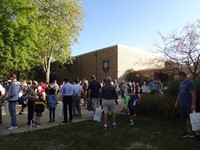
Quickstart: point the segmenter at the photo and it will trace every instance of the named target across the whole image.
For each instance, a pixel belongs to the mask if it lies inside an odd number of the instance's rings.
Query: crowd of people
[[[129,115],[128,125],[133,125],[136,114],[139,104],[140,94],[144,93],[143,88],[147,86],[144,82],[143,87],[138,83],[122,81],[122,83],[118,84],[117,80],[112,81],[112,78],[109,76],[101,82],[97,81],[95,75],[91,75],[91,81],[84,79],[81,81],[78,79],[76,79],[71,83],[68,78],[65,78],[61,86],[58,85],[56,80],[52,83],[46,83],[34,81],[30,80],[28,84],[25,82],[19,83],[15,74],[10,75],[11,82],[6,84],[5,89],[0,83],[0,98],[6,107],[9,112],[11,118],[11,122],[8,126],[8,130],[13,130],[18,128],[17,122],[16,111],[16,104],[17,102],[22,105],[19,115],[23,115],[26,106],[28,110],[27,120],[27,124],[35,126],[40,128],[40,120],[46,106],[49,110],[49,122],[55,122],[55,110],[58,103],[58,94],[63,105],[63,123],[71,123],[74,117],[82,118],[81,107],[81,101],[83,98],[83,106],[90,111],[93,111],[96,115],[96,110],[100,105],[103,110],[103,128],[106,129],[108,128],[108,117],[109,111],[112,115],[112,125],[115,129],[117,127],[116,118],[116,106],[118,103],[118,95],[121,94],[122,108],[122,112],[123,112]],[[192,130],[190,122],[190,114],[196,110],[196,87],[193,81],[188,79],[184,72],[180,72],[179,75],[180,81],[179,92],[175,106],[180,106],[182,120],[186,121],[185,122],[186,128],[186,132],[182,137],[193,137]],[[161,82],[151,80],[148,84],[149,88],[151,94],[157,94],[161,92],[160,90],[163,89]],[[2,122],[2,113],[0,109],[0,125]]]
[[[18,128],[16,113],[16,103],[21,104],[21,109],[18,115],[24,115],[24,109],[27,108],[27,124],[35,126],[40,128],[40,119],[46,107],[49,109],[49,122],[55,122],[55,110],[58,103],[58,96],[62,102],[63,106],[63,123],[68,123],[72,122],[73,117],[77,117],[80,119],[82,118],[81,107],[81,100],[83,100],[83,105],[88,111],[93,111],[95,116],[96,108],[102,106],[104,113],[103,117],[104,127],[107,128],[108,113],[111,112],[113,120],[113,126],[116,127],[116,109],[115,107],[118,103],[118,94],[122,93],[124,112],[127,112],[129,107],[132,103],[131,99],[125,100],[127,96],[136,92],[133,89],[129,87],[127,82],[123,81],[123,84],[119,86],[117,80],[112,81],[112,77],[108,77],[101,82],[97,81],[94,75],[91,76],[91,81],[84,79],[81,82],[78,78],[71,82],[66,78],[60,86],[55,79],[53,83],[46,83],[34,81],[30,80],[27,84],[26,81],[20,82],[17,81],[17,77],[14,73],[10,77],[10,81],[0,85],[1,102],[5,107],[5,112],[11,116],[11,123],[7,126],[8,130],[13,130]],[[0,119],[0,125],[2,122],[2,113]],[[128,93],[129,88],[132,92]],[[133,123],[132,119],[129,120]],[[133,114],[130,115],[135,115],[135,113]]]

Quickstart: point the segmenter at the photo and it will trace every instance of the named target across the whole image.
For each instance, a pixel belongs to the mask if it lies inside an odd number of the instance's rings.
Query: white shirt
[[[5,90],[3,86],[0,84],[0,90],[2,95],[6,94],[5,93]]]

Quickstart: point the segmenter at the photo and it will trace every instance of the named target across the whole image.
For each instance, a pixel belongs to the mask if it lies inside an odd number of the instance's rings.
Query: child
[[[40,125],[40,119],[42,115],[42,112],[44,112],[44,109],[46,104],[45,100],[42,99],[42,95],[43,96],[41,92],[39,92],[38,95],[39,98],[35,100],[35,111],[36,115],[35,122],[36,127],[40,127],[41,123]]]
[[[55,92],[56,94],[56,92],[52,87],[49,91],[48,99],[48,103],[46,104],[48,104],[49,112],[49,124],[51,122],[55,122],[55,109],[57,104],[57,100]]]
[[[136,106],[138,102],[138,97],[134,94],[131,92],[131,89],[127,90],[129,91],[129,96],[128,94],[125,98],[125,103],[126,111],[128,107],[129,109],[129,121],[128,125],[133,125],[134,124],[133,119],[135,114],[136,108]]]

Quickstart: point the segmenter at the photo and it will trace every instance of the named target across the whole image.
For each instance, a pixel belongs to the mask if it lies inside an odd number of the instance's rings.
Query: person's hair
[[[69,82],[69,80],[70,79],[66,78],[65,77],[64,82]]]
[[[80,80],[79,79],[75,79],[74,81],[75,83],[79,83]]]
[[[15,75],[14,73],[9,76],[13,78],[13,79],[17,79],[16,73]]]
[[[187,77],[186,73],[182,71],[181,72],[180,71],[178,75],[180,76]]]
[[[55,95],[55,89],[53,88],[52,87],[49,91],[49,95]]]
[[[95,75],[92,75],[91,77],[94,81],[96,79]]]
[[[42,97],[42,93],[40,92],[37,94],[40,99]]]
[[[38,82],[34,80],[32,83],[33,86],[34,84],[37,88],[38,85]]]
[[[112,82],[112,78],[109,76],[106,77],[106,82],[108,83]]]

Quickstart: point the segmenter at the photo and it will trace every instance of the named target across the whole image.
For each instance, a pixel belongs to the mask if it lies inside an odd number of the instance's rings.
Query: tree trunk
[[[45,59],[44,57],[43,68],[44,69],[46,76],[46,82],[48,83],[50,80],[50,69],[51,65],[50,67],[51,63],[51,57],[46,57]]]
[[[48,58],[47,62],[47,66],[46,77],[46,82],[49,82],[50,80],[50,72],[51,62],[51,58],[52,57]]]
[[[50,75],[50,71],[49,66],[46,72],[46,83],[49,83]]]

